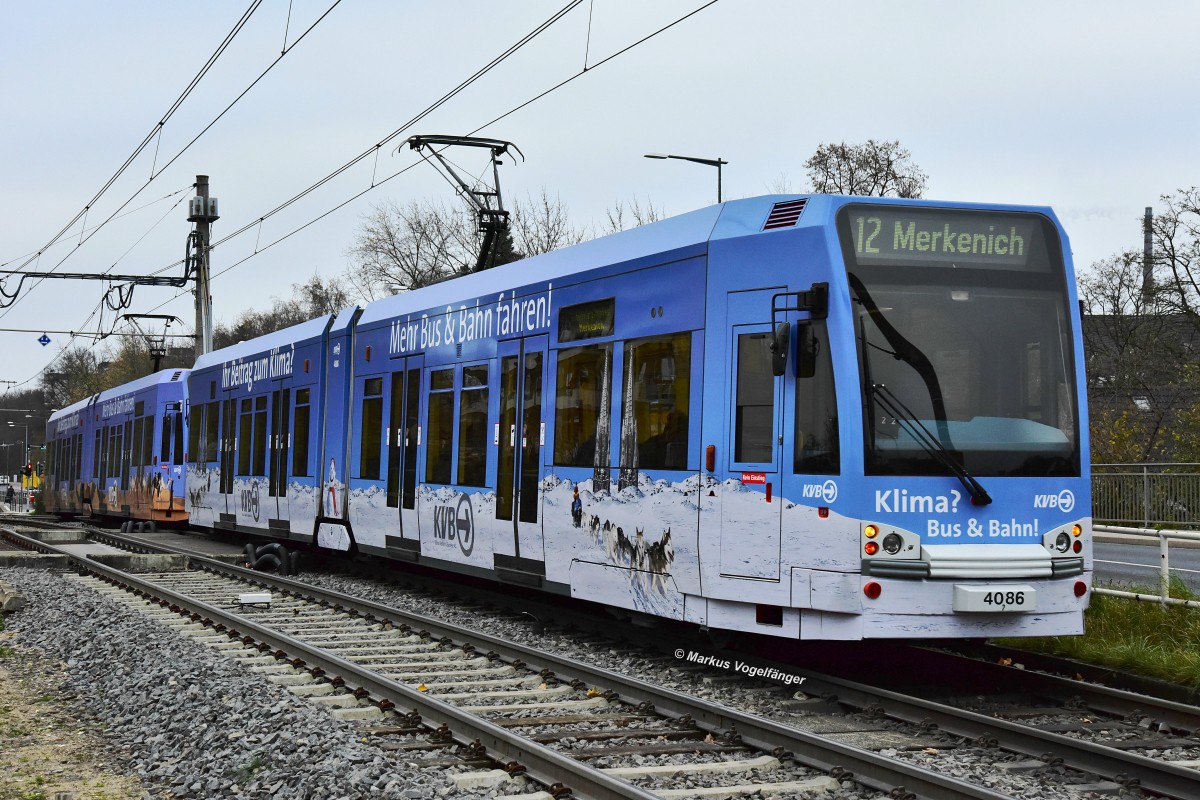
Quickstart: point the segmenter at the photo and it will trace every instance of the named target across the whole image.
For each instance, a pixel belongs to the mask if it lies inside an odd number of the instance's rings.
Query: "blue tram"
[[[52,414],[47,423],[47,480],[42,494],[48,513],[98,516],[141,525],[184,525],[189,521],[184,505],[185,411],[187,370],[166,370],[97,394]]]
[[[195,523],[311,546],[417,562],[702,625],[802,639],[843,639],[1072,634],[1081,632],[1092,570],[1087,428],[1078,310],[1067,238],[1050,209],[831,196],[773,196],[734,201],[341,312],[204,356],[189,375],[188,513]]]

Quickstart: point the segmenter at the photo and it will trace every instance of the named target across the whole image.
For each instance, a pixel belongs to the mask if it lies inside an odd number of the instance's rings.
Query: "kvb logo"
[[[1034,508],[1056,508],[1065,513],[1069,513],[1073,510],[1075,503],[1075,496],[1071,490],[1063,490],[1057,494],[1040,494],[1034,496]]]
[[[473,550],[474,539],[473,516],[469,495],[462,493],[459,498],[457,506],[438,506],[434,508],[434,538],[447,541],[456,539],[461,550],[465,556],[470,556]]]
[[[822,500],[825,504],[830,505],[836,501],[838,494],[838,488],[836,483],[832,480],[828,480],[822,484],[804,484],[801,495],[805,498],[813,498]]]
[[[246,513],[251,514],[254,521],[258,523],[260,512],[260,494],[258,481],[254,479],[249,487],[240,491],[240,498],[241,510]]]

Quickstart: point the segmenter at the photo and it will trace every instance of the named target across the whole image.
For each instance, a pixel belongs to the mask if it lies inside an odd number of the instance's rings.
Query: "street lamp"
[[[687,161],[717,167],[717,203],[722,202],[722,193],[721,170],[722,165],[730,163],[720,158],[715,159],[655,153],[644,155],[644,157],[654,159],[674,159]]]

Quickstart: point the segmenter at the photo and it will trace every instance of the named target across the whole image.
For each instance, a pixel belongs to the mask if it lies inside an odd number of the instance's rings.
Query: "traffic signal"
[[[44,476],[44,462],[37,462],[37,475],[40,477]]]
[[[33,473],[33,467],[32,463],[27,463],[22,474],[26,477],[31,477]]]

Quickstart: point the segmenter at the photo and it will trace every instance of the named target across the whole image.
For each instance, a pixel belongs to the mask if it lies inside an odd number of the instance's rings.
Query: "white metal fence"
[[[1092,588],[1093,593],[1138,600],[1159,602],[1168,605],[1180,605],[1193,608],[1200,608],[1200,602],[1169,597],[1171,577],[1170,568],[1170,542],[1200,542],[1200,531],[1163,530],[1114,526],[1093,526],[1094,533],[1113,533],[1145,538],[1149,542],[1157,542],[1159,554],[1158,577],[1159,594],[1147,594],[1097,587]],[[1135,564],[1125,566],[1143,567],[1149,570],[1154,570],[1152,566]],[[1095,559],[1097,564],[1110,563],[1118,563]]]

